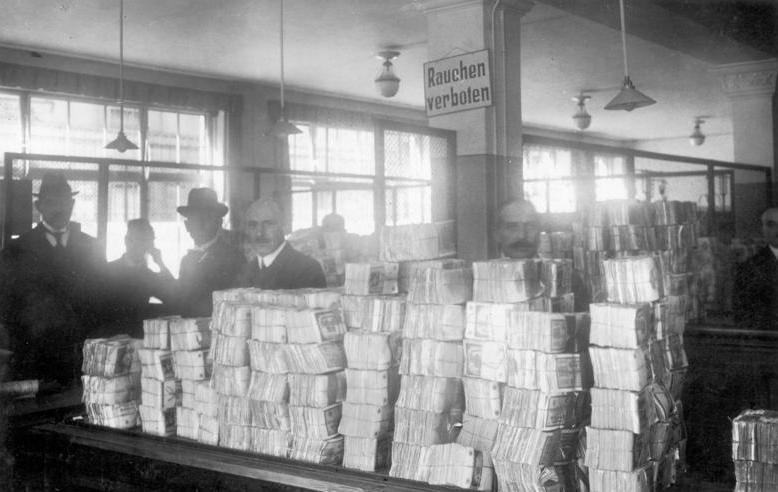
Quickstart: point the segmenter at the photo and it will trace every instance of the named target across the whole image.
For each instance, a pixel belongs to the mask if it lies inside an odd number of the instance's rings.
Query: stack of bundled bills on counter
[[[144,321],[144,347],[138,351],[141,364],[141,404],[139,408],[141,419],[142,428],[144,432],[161,436],[171,436],[176,434],[176,407],[181,405],[182,391],[181,381],[175,375],[173,356],[171,349],[170,324],[177,317],[169,317]]]
[[[769,410],[745,410],[733,420],[732,429],[732,456],[735,466],[736,492],[764,492],[778,489],[778,412]]]
[[[445,222],[414,224],[395,226],[385,226],[379,229],[379,258],[383,261],[388,261],[392,262],[426,260],[452,256],[456,253],[455,244],[455,234],[454,221],[443,221]]]
[[[590,363],[586,351],[588,345],[589,319],[586,313],[557,313],[537,312],[512,309],[508,314],[505,337],[506,343],[507,373],[497,431],[491,451],[499,487],[506,490],[541,490],[544,485],[552,485],[561,490],[575,490],[579,437],[589,418],[589,390],[592,380]]]
[[[138,406],[140,398],[140,360],[138,354],[142,341],[123,336],[118,336],[111,338],[86,339],[83,346],[82,381],[83,391],[82,400],[85,405],[89,422],[93,424],[120,429],[129,429],[138,426]]]
[[[177,318],[169,320],[170,347],[173,359],[173,367],[176,378],[181,381],[181,397],[180,404],[176,409],[176,435],[194,440],[199,440],[201,414],[198,410],[198,406],[195,397],[197,383],[210,381],[212,366],[210,355],[211,337],[210,318]]]
[[[464,407],[464,396],[461,378],[463,374],[464,358],[462,343],[464,332],[464,304],[471,299],[472,290],[470,273],[461,262],[431,262],[428,268],[413,268],[408,288],[408,302],[403,330],[402,353],[399,370],[401,377],[400,390],[394,410],[394,434],[391,453],[391,476],[427,482],[429,476],[419,464],[428,446],[452,443],[456,437],[456,429],[461,423]]]

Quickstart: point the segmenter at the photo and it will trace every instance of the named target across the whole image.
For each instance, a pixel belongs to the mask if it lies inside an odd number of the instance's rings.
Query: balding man
[[[265,289],[326,288],[326,279],[320,264],[314,259],[299,252],[286,242],[284,231],[284,218],[282,210],[277,203],[269,199],[260,199],[251,204],[247,210],[244,225],[244,231],[248,249],[254,257],[248,264],[243,277],[243,285]]]
[[[501,255],[506,258],[523,259],[528,259],[537,257],[541,228],[540,218],[533,204],[527,200],[517,199],[503,205],[499,212],[494,237],[499,246]],[[581,278],[577,273],[573,272],[571,283],[576,312],[588,311],[590,297]]]
[[[736,273],[735,284],[735,293],[733,301],[735,314],[735,321],[739,327],[747,329],[764,330],[778,329],[778,208],[767,208],[761,216],[761,230],[767,245],[761,249],[751,258],[742,264]]]

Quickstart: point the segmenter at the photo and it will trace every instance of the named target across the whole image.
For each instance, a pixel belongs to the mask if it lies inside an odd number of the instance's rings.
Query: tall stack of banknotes
[[[383,261],[393,262],[426,260],[452,256],[456,253],[454,221],[443,221],[445,222],[414,224],[382,227],[379,232],[379,258]]]
[[[143,348],[138,351],[141,364],[141,405],[139,406],[142,428],[144,432],[161,436],[171,436],[176,434],[176,407],[181,404],[182,392],[181,381],[175,375],[170,339],[170,324],[178,317],[166,317],[144,320],[143,325],[144,334]]]
[[[208,429],[208,419],[215,419],[214,408],[210,401],[200,402],[197,398],[197,385],[208,384],[210,380],[212,365],[210,354],[211,339],[210,318],[203,318],[182,318],[170,319],[168,325],[173,364],[174,374],[181,383],[181,396],[180,405],[176,407],[176,435],[194,440],[199,440],[201,418],[205,413],[206,429]]]
[[[123,336],[111,338],[86,339],[83,346],[82,381],[83,391],[82,400],[85,405],[89,422],[93,424],[120,429],[129,429],[138,426],[138,405],[140,398],[140,363],[138,352],[142,341]]]
[[[448,454],[444,451],[435,452],[427,466],[419,466],[429,446],[452,443],[456,436],[456,429],[461,423],[465,403],[461,378],[463,373],[464,357],[462,346],[464,331],[464,304],[472,298],[472,283],[470,270],[465,267],[464,261],[451,259],[409,264],[408,295],[403,329],[402,354],[400,363],[401,385],[394,412],[394,435],[392,446],[390,476],[423,481],[430,480],[429,469],[448,465],[443,462]],[[454,479],[435,475],[436,480],[454,484]],[[448,473],[456,473],[454,468],[447,467],[440,469]]]
[[[736,481],[735,492],[764,492],[778,490],[778,423],[778,412],[767,410],[746,410],[733,420],[732,429],[732,457],[734,462]]]
[[[349,332],[343,337],[347,364],[345,375],[347,386],[346,398],[342,405],[342,415],[338,432],[344,436],[343,466],[366,471],[383,470],[389,468],[392,436],[394,428],[394,406],[400,386],[398,369],[401,345],[401,333],[405,310],[405,298],[397,294],[398,263],[384,263],[371,264],[346,264],[345,294],[341,299]],[[372,279],[368,282],[364,282],[368,272]]]

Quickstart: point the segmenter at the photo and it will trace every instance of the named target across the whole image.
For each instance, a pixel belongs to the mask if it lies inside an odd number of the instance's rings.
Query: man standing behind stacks
[[[762,235],[768,244],[740,266],[736,273],[733,304],[735,315],[735,321],[740,328],[758,330],[769,330],[778,329],[778,208],[768,208],[761,216]]]
[[[105,263],[96,240],[80,231],[80,224],[70,221],[77,192],[73,192],[63,173],[48,173],[43,176],[35,206],[41,216],[41,222],[33,229],[11,242],[3,252],[3,317],[7,322],[12,341],[14,378],[37,378],[69,383],[80,370],[80,345],[86,333],[99,323],[98,311],[102,290],[101,270]]]
[[[245,265],[245,258],[241,251],[225,239],[222,229],[222,221],[228,210],[227,206],[218,202],[215,191],[209,188],[195,188],[189,192],[187,205],[178,207],[177,211],[186,218],[185,225],[196,246],[184,256],[181,262],[178,286],[178,314],[188,317],[210,316],[212,311],[212,291],[227,289],[237,286],[239,273]]]
[[[248,247],[255,258],[250,261],[243,275],[242,283],[247,286],[272,289],[325,288],[326,284],[325,276],[320,264],[314,259],[299,252],[286,242],[283,227],[283,214],[278,204],[268,199],[260,199],[250,205],[246,214],[244,230]]]

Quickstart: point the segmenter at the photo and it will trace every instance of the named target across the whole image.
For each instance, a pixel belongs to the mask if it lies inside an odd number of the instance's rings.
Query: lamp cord
[[[120,22],[120,28],[119,32],[120,36],[120,56],[119,79],[119,93],[120,115],[120,132],[124,133],[123,132],[123,110],[124,106],[123,85],[123,5],[124,1],[120,0],[120,14],[119,18]]]
[[[628,70],[627,54],[626,41],[625,18],[624,4],[624,0],[619,0],[620,10],[621,33],[622,47],[625,76],[625,78],[629,77]]]
[[[284,0],[280,0],[280,95],[281,117],[283,120],[284,104]]]

